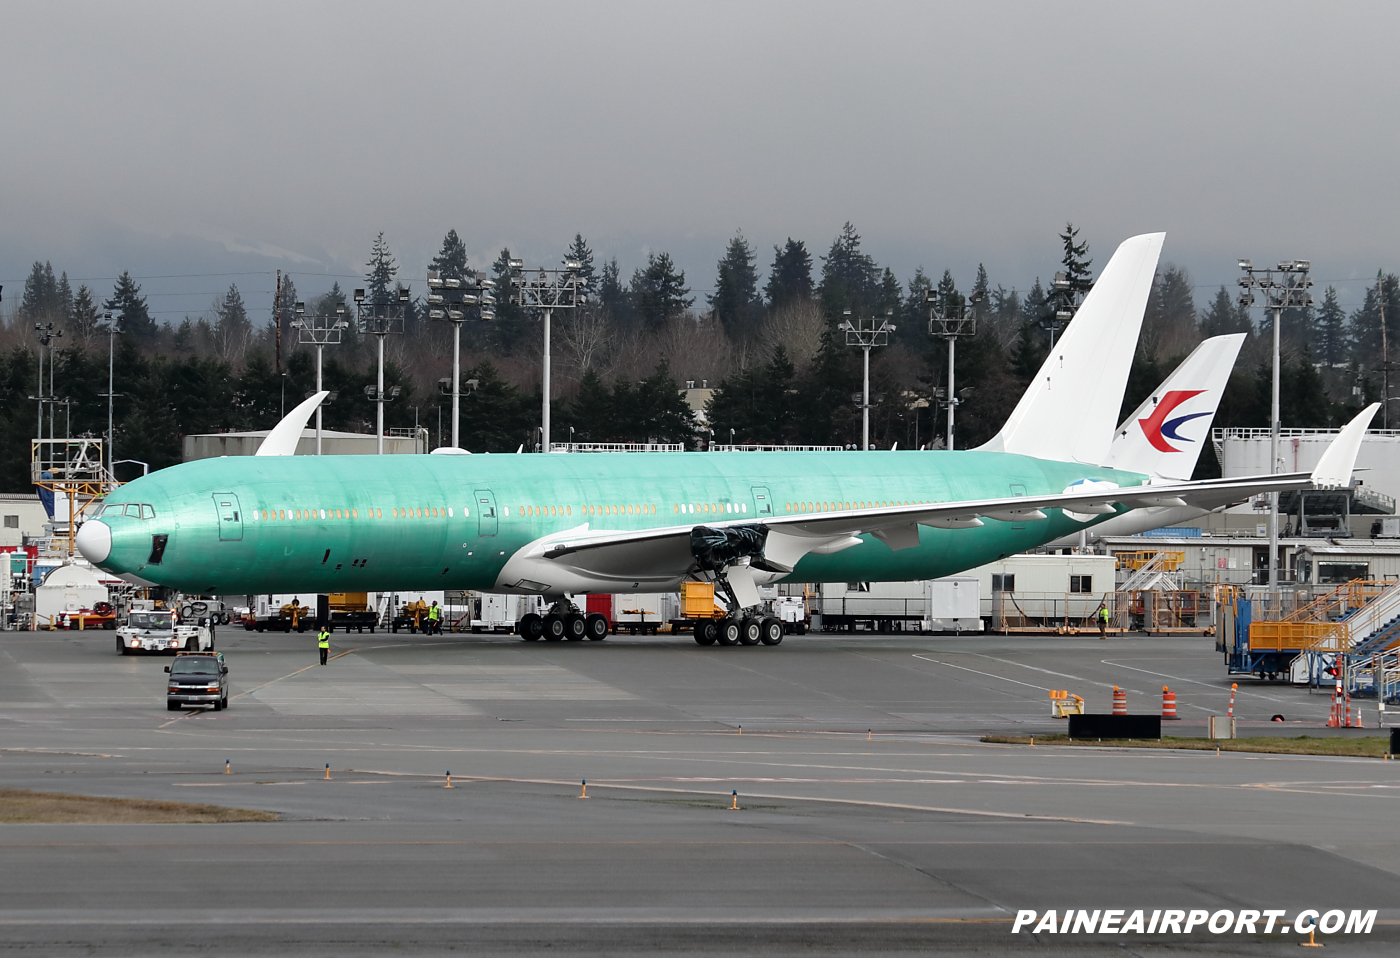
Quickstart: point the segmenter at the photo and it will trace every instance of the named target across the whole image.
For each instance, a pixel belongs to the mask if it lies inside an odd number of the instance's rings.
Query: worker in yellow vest
[[[1098,626],[1101,640],[1105,640],[1110,615],[1105,605],[1102,603],[1096,612],[1094,617]]]
[[[428,634],[441,634],[441,611],[435,599],[428,611]]]
[[[330,633],[327,627],[323,624],[318,633],[318,643],[320,662],[321,666],[327,664],[330,645]]]

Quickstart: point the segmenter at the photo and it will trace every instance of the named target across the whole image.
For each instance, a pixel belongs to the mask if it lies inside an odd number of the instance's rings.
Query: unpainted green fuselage
[[[110,495],[99,520],[111,527],[111,552],[99,565],[108,571],[188,592],[222,594],[503,588],[497,577],[512,554],[540,537],[573,529],[630,531],[762,519],[841,508],[1056,494],[1078,480],[1108,480],[1123,486],[1138,485],[1145,477],[1105,468],[986,452],[824,452],[292,457],[241,457],[209,459],[178,465],[126,484]],[[1051,509],[1046,519],[1010,522],[987,519],[981,527],[958,529],[919,528],[920,545],[896,551],[873,537],[833,555],[806,555],[787,578],[794,581],[901,581],[953,574],[1077,531],[1088,525]],[[120,503],[148,504],[148,519],[116,509]],[[153,536],[167,536],[159,562],[152,562]]]

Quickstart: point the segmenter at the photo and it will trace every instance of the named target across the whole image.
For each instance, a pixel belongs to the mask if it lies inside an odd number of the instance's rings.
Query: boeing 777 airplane
[[[1110,463],[1115,423],[1164,234],[1146,234],[1123,242],[997,437],[977,451],[913,451],[297,457],[290,455],[319,394],[288,415],[254,457],[200,460],[162,470],[118,488],[77,534],[80,551],[97,566],[132,581],[199,593],[329,592],[450,588],[546,595],[551,613],[536,624],[548,637],[601,638],[608,625],[585,614],[567,597],[587,592],[672,591],[687,579],[715,580],[731,612],[724,629],[781,633],[781,625],[759,617],[757,586],[778,581],[908,580],[949,575],[1059,538],[1134,509],[1167,507],[1218,508],[1272,490],[1346,485],[1374,404],[1349,424],[1312,473],[1203,481],[1169,481]]]

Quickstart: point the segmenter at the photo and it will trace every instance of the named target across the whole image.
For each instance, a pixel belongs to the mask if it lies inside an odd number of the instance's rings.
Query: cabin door
[[[498,529],[498,521],[495,498],[491,490],[487,489],[479,489],[474,492],[479,521],[479,535],[484,537],[497,535]]]
[[[751,487],[755,506],[755,515],[759,518],[770,518],[774,515],[772,505],[771,496],[767,487]]]
[[[219,537],[220,541],[240,541],[243,537],[243,531],[240,505],[237,496],[231,493],[214,493],[213,498],[218,519]]]

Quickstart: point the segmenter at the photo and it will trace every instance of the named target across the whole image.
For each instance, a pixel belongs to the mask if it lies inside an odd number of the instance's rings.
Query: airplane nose
[[[76,545],[83,556],[94,564],[100,564],[106,560],[111,553],[112,543],[111,528],[102,521],[93,519],[82,523],[76,535]]]

